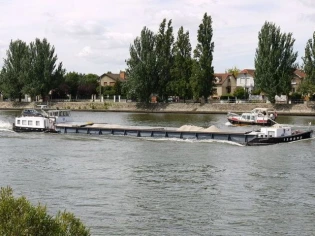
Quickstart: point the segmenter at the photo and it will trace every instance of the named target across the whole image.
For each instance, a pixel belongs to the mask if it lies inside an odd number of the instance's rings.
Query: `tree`
[[[173,29],[171,20],[169,20],[166,27],[166,19],[164,19],[160,25],[159,31],[156,37],[156,50],[158,69],[158,93],[160,98],[167,101],[169,88],[168,87],[171,80],[171,70],[173,63],[172,47],[174,42]]]
[[[173,50],[174,59],[174,63],[171,72],[172,77],[171,86],[171,90],[175,92],[173,94],[184,98],[184,100],[191,97],[192,95],[190,83],[190,79],[192,72],[192,65],[191,52],[192,48],[190,43],[189,34],[188,30],[184,33],[183,26],[178,31],[177,41],[175,43]]]
[[[149,98],[153,93],[157,92],[157,85],[158,87],[157,76],[158,71],[157,68],[157,59],[155,51],[156,45],[156,38],[153,32],[146,28],[145,26],[141,32],[141,36],[135,39],[133,45],[130,46],[130,58],[126,62],[128,67],[126,71],[128,78],[127,83],[126,81],[127,94],[129,98],[136,98],[143,102],[149,102]]]
[[[305,50],[305,55],[306,56],[302,57],[304,65],[303,67],[305,74],[306,72],[306,78],[304,78],[313,84],[315,84],[315,30],[313,33],[313,38],[308,40]]]
[[[33,97],[41,94],[43,101],[52,89],[57,88],[66,71],[62,67],[62,62],[56,68],[57,59],[57,55],[55,55],[55,48],[48,43],[47,39],[39,40],[41,39],[36,39],[35,42],[30,42],[30,50],[32,62],[31,63],[31,75],[28,82],[27,91]]]
[[[92,95],[97,93],[96,89],[99,85],[99,84],[98,80],[99,76],[95,74],[86,74],[88,75],[83,75],[80,79],[78,83],[78,88],[77,92],[79,97],[82,98],[90,98]]]
[[[292,36],[292,33],[281,33],[280,28],[273,24],[266,21],[258,35],[258,45],[255,56],[255,86],[261,89],[267,96],[271,103],[275,103],[275,96],[284,94],[288,95],[291,89],[291,80],[296,66],[295,62],[298,55],[297,52],[292,51],[295,40]]]
[[[29,48],[26,43],[20,40],[15,41],[11,41],[9,47],[7,51],[7,58],[3,60],[5,61],[1,73],[0,80],[1,88],[1,92],[6,96],[12,98],[18,98],[21,103],[22,96],[25,94],[25,87],[27,83],[27,79],[29,78],[30,74],[30,59]]]
[[[59,212],[55,218],[47,214],[46,206],[37,205],[39,206],[34,206],[24,197],[15,198],[13,195],[13,190],[9,187],[1,188],[0,193],[0,235],[17,235],[21,236],[34,235],[40,236],[53,235],[79,235],[86,236],[90,235],[89,229],[84,226],[82,222],[71,213],[65,212]]]
[[[237,87],[234,92],[233,95],[233,96],[238,98],[241,99],[246,99],[248,97],[248,93],[246,93],[245,89],[242,87]]]
[[[231,74],[236,78],[240,71],[240,69],[239,69],[235,66],[232,68],[230,68],[226,70],[226,73],[230,73]]]
[[[198,33],[197,37],[198,41],[196,48],[194,51],[194,58],[195,60],[193,64],[193,70],[192,74],[191,83],[192,88],[194,97],[197,99],[203,96],[206,101],[212,92],[214,84],[214,70],[212,65],[213,57],[214,46],[214,42],[212,42],[213,33],[212,24],[212,18],[205,13],[202,22],[199,26]]]
[[[71,94],[71,97],[77,99],[78,94],[78,90],[79,82],[84,75],[76,72],[70,72],[66,74],[64,78],[65,82],[65,83],[69,88],[69,94]]]

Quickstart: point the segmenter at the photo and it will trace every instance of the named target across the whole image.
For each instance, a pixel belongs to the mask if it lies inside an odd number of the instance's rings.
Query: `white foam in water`
[[[211,139],[207,140],[188,139],[168,138],[151,138],[140,137],[142,138],[151,141],[166,141],[183,142],[188,142],[193,143],[197,142],[204,143],[223,143],[238,146],[244,146],[242,144],[230,141],[224,140]]]
[[[12,124],[10,122],[6,121],[0,120],[0,131],[12,131]]]

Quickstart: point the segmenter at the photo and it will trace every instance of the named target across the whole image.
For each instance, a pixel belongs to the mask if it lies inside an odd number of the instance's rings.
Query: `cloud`
[[[154,32],[158,31],[159,25],[163,19],[172,20],[174,38],[177,39],[177,31],[180,26],[189,31],[192,48],[196,46],[198,28],[205,12],[212,17],[214,34],[213,39],[215,44],[214,59],[213,63],[216,71],[221,72],[236,65],[241,69],[247,67],[253,67],[254,54],[258,43],[257,39],[258,33],[265,21],[273,22],[280,27],[283,32],[292,32],[296,40],[296,48],[299,52],[299,56],[303,55],[303,51],[306,43],[314,31],[315,18],[314,14],[315,0],[240,0],[236,1],[226,0],[122,0],[109,1],[97,0],[84,1],[70,0],[64,1],[58,0],[52,1],[30,0],[26,1],[12,0],[8,1],[0,0],[1,13],[0,18],[0,39],[4,42],[0,46],[0,56],[4,57],[11,39],[21,39],[28,43],[36,38],[46,37],[49,42],[55,46],[58,57],[63,63],[68,71],[75,71],[83,73],[96,73],[100,74],[107,70],[114,71],[126,68],[125,60],[129,58],[129,47],[145,25]],[[12,12],[18,17],[12,17]]]

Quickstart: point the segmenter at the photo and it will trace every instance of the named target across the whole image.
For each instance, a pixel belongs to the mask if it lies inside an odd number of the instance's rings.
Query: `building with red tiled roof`
[[[291,91],[293,92],[297,92],[297,88],[298,89],[300,85],[303,81],[305,79],[306,75],[302,70],[298,69],[297,68],[294,72],[294,76],[291,81],[291,87],[292,85]]]
[[[251,92],[254,88],[254,87],[255,69],[244,69],[243,70],[239,72],[236,79],[236,83],[237,87],[243,87],[247,92]]]
[[[236,88],[236,79],[232,73],[214,73],[215,81],[215,85],[214,87],[213,96],[211,97],[215,98],[228,94],[232,94]]]

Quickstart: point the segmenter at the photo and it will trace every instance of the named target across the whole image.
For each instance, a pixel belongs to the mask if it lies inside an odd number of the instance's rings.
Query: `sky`
[[[254,69],[254,59],[258,41],[258,34],[265,21],[273,22],[285,33],[291,32],[296,40],[293,49],[298,52],[298,62],[301,63],[307,41],[311,38],[315,29],[315,0],[110,0],[91,0],[87,1],[67,0],[0,0],[0,64],[2,68],[10,42],[19,39],[27,43],[33,42],[37,38],[41,39],[46,38],[50,44],[54,46],[58,58],[58,62],[62,62],[67,72],[90,73],[100,75],[109,71],[116,73],[123,71],[127,68],[125,61],[129,58],[129,47],[145,26],[156,33],[163,19],[172,20],[174,35],[176,40],[179,27],[183,26],[185,31],[189,31],[192,48],[196,48],[198,28],[205,12],[212,17],[214,52],[213,66],[216,73],[221,73],[232,67],[240,69]]]

